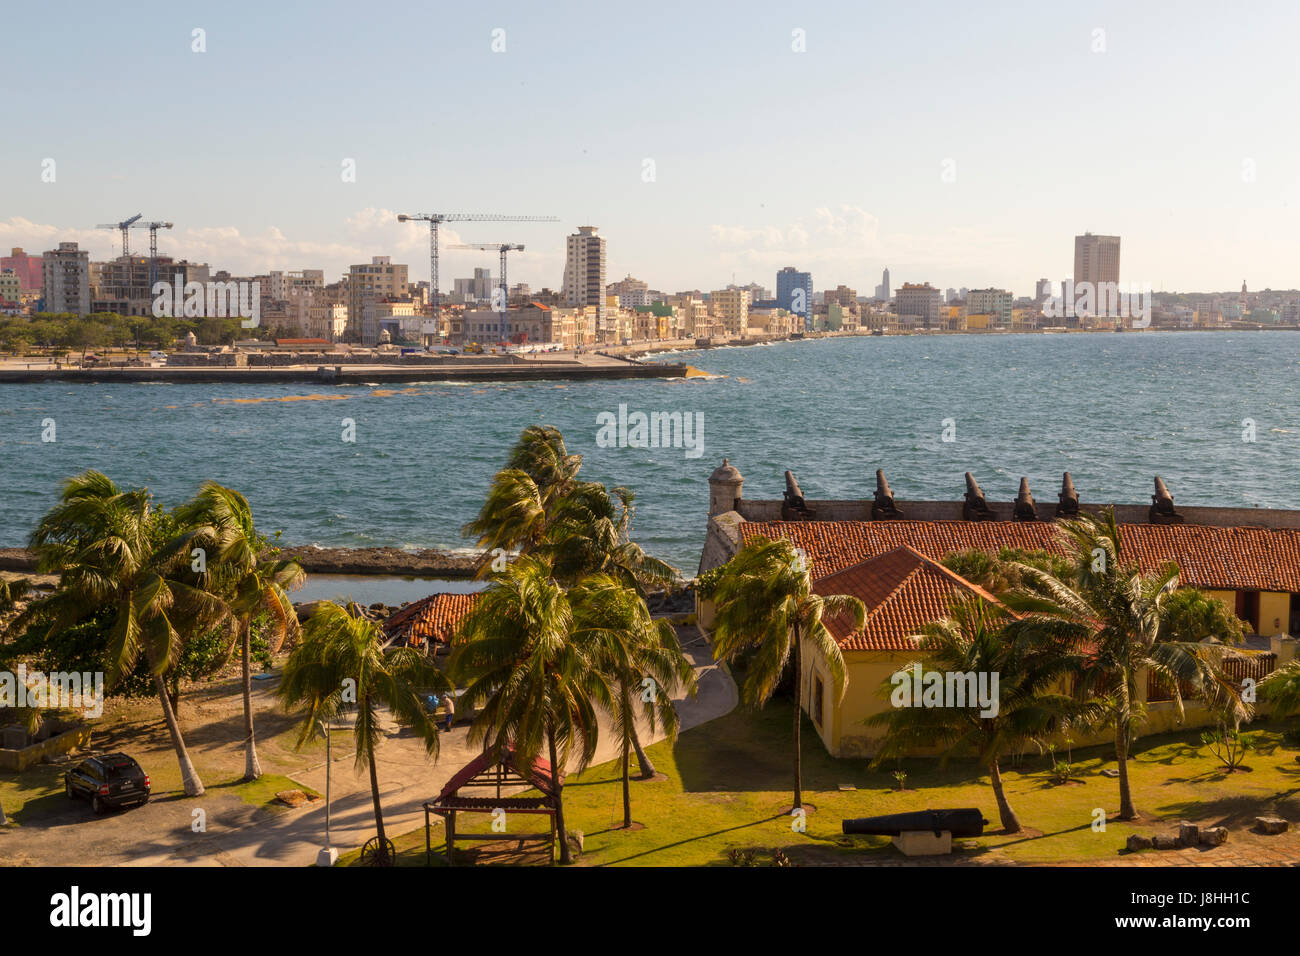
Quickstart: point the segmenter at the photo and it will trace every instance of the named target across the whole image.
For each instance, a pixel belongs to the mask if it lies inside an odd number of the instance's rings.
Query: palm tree
[[[613,730],[620,740],[624,822],[624,828],[632,827],[630,793],[630,756],[634,747],[640,748],[635,726],[638,716],[646,720],[653,734],[661,723],[669,740],[675,742],[679,721],[670,693],[678,687],[693,695],[696,689],[694,666],[681,649],[675,630],[667,620],[652,618],[643,598],[633,589],[606,575],[595,575],[584,580],[570,592],[578,631],[591,633],[600,658],[597,666],[612,682],[614,691]]]
[[[568,493],[557,499],[543,548],[553,559],[557,577],[570,583],[592,574],[608,574],[645,597],[647,586],[666,586],[679,576],[676,568],[645,553],[630,537],[634,493],[621,485],[609,490],[601,483],[583,482],[575,485]]]
[[[549,522],[549,514],[558,498],[569,492],[576,483],[582,456],[569,454],[559,431],[553,427],[536,425],[526,428],[512,450],[505,469],[497,473],[478,516],[464,526],[463,533],[476,539],[479,546],[489,553],[495,550],[529,552],[541,542]],[[492,563],[485,560],[479,575],[486,574]]]
[[[802,713],[802,656],[804,644],[825,661],[838,698],[843,696],[847,681],[844,662],[839,647],[823,622],[824,616],[849,615],[856,629],[864,626],[866,608],[859,599],[846,595],[819,595],[813,592],[807,561],[786,539],[774,540],[758,537],[749,540],[725,567],[717,582],[714,654],[716,660],[733,660],[748,651],[747,673],[740,690],[742,699],[749,707],[761,707],[770,699],[788,666],[793,670],[794,716],[794,810],[802,807],[800,728]]]
[[[353,722],[356,768],[368,767],[377,838],[376,864],[391,864],[380,799],[375,749],[381,743],[380,710],[386,708],[399,724],[410,727],[423,740],[428,754],[437,757],[438,735],[434,719],[426,712],[421,694],[428,690],[448,690],[450,685],[428,656],[412,647],[389,647],[380,627],[362,616],[360,609],[350,601],[345,608],[325,600],[304,625],[302,641],[286,661],[283,677],[277,693],[287,709],[299,709],[303,717],[297,743],[299,748],[312,738],[321,722],[327,724],[356,707]]]
[[[1236,722],[1250,714],[1233,681],[1221,670],[1222,645],[1204,642],[1218,634],[1202,633],[1181,599],[1172,599],[1179,582],[1179,567],[1171,563],[1151,575],[1126,562],[1113,509],[1106,509],[1101,517],[1062,522],[1058,527],[1067,545],[1072,547],[1076,568],[1073,578],[1066,580],[1039,569],[1021,566],[1036,593],[1025,591],[1007,598],[1010,607],[1025,613],[1026,625],[1063,645],[1088,649],[1076,672],[1075,695],[1104,704],[1102,724],[1114,727],[1120,791],[1120,819],[1130,820],[1137,816],[1131,793],[1127,762],[1134,729],[1145,720],[1146,712],[1139,693],[1139,677],[1149,671],[1171,686],[1180,715],[1184,713],[1181,686],[1185,683]]]
[[[208,480],[203,484],[197,497],[178,511],[179,520],[192,529],[180,537],[174,546],[187,556],[193,547],[201,547],[211,554],[199,579],[225,596],[241,646],[246,758],[245,781],[257,779],[262,772],[256,749],[251,687],[251,633],[254,619],[264,614],[269,624],[262,632],[268,637],[270,653],[275,653],[286,641],[298,636],[299,624],[287,592],[306,579],[303,570],[295,560],[264,560],[261,553],[267,544],[255,529],[251,509],[243,494]]]
[[[106,652],[109,686],[131,673],[142,656],[148,662],[166,724],[180,767],[186,795],[201,795],[205,790],[189,756],[164,679],[186,640],[215,626],[227,612],[221,601],[184,581],[174,556],[160,554],[161,538],[166,534],[167,523],[153,507],[147,489],[121,490],[105,475],[92,470],[65,481],[59,503],[41,519],[29,542],[38,557],[38,572],[61,575],[59,585],[50,596],[33,602],[10,626],[16,629],[38,621],[50,636],[103,610],[111,614]]]
[[[1259,687],[1261,698],[1273,705],[1273,716],[1280,718],[1300,710],[1300,657],[1275,670],[1261,681]]]
[[[888,728],[874,765],[888,758],[905,756],[924,746],[940,745],[945,763],[951,756],[972,752],[989,773],[1004,832],[1017,833],[1022,827],[1006,796],[999,763],[1001,757],[1042,741],[1051,732],[1066,728],[1075,709],[1071,698],[1055,689],[1075,665],[1074,652],[1043,641],[1036,633],[1020,628],[1006,611],[974,595],[954,600],[948,616],[925,626],[913,641],[926,655],[923,669],[948,673],[997,675],[995,709],[991,715],[979,700],[969,700],[964,706],[924,707],[916,706],[896,707],[868,718],[867,724]],[[914,664],[909,663],[898,671],[909,686],[912,702],[920,699],[922,687],[911,686]],[[896,678],[889,678],[882,684],[882,696],[890,697],[898,686]]]
[[[579,772],[589,766],[598,741],[597,706],[613,713],[614,692],[598,665],[604,651],[596,647],[597,630],[578,627],[568,593],[553,576],[549,563],[538,556],[523,556],[495,575],[454,636],[449,671],[457,680],[466,682],[464,697],[471,708],[482,706],[470,728],[470,743],[483,742],[495,754],[512,747],[518,767],[531,767],[545,749],[552,772],[561,863],[571,863],[563,806],[563,775],[574,753]]]

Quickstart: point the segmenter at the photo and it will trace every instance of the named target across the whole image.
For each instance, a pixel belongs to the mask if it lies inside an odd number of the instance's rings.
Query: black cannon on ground
[[[842,820],[842,830],[845,835],[866,835],[899,836],[908,831],[930,831],[936,834],[947,831],[954,837],[968,838],[981,836],[988,822],[978,808],[961,808],[918,811]]]

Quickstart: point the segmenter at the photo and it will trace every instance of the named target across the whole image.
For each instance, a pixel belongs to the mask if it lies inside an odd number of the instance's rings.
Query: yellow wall
[[[990,315],[986,313],[978,313],[976,314],[968,314],[966,317],[966,324],[968,329],[988,329],[990,322]]]
[[[828,670],[822,658],[805,645],[803,701],[805,710],[812,716],[814,678],[820,676],[825,686],[824,714],[818,730],[827,751],[834,757],[873,757],[884,728],[866,726],[865,720],[872,715],[888,711],[891,705],[888,696],[881,693],[881,688],[893,674],[917,659],[924,661],[924,654],[909,652],[862,651],[844,653],[847,680],[844,697],[837,703]],[[1184,701],[1182,716],[1175,701],[1149,703],[1147,720],[1136,730],[1142,736],[1213,726],[1214,719],[1201,702]],[[1105,730],[1091,735],[1072,733],[1072,746],[1081,747],[1113,742],[1113,730]],[[1139,678],[1140,696],[1145,699],[1146,675]],[[917,750],[917,756],[933,755],[936,749]],[[1257,711],[1262,717],[1267,711],[1267,706],[1257,703]],[[1058,738],[1055,742],[1060,749],[1062,741]]]

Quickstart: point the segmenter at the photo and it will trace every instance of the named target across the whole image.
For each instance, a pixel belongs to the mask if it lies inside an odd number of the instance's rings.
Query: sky
[[[7,59],[0,77],[9,129],[0,148],[0,250],[19,245],[34,253],[76,240],[98,260],[118,254],[119,234],[93,227],[136,214],[176,223],[160,236],[160,251],[241,274],[323,267],[329,280],[378,254],[409,264],[412,281],[428,278],[427,227],[397,223],[397,212],[469,212],[558,216],[558,223],[460,223],[443,229],[443,242],[524,243],[510,261],[510,281],[559,288],[566,234],[593,224],[607,240],[609,282],[630,274],[665,292],[756,281],[770,289],[781,266],[812,271],[816,290],[843,284],[869,295],[887,266],[893,283],[929,281],[940,287],[999,287],[1030,296],[1035,279],[1070,276],[1074,236],[1085,231],[1122,236],[1121,279],[1179,292],[1300,287],[1300,129],[1290,119],[1300,88],[1293,47],[1300,5],[1284,3],[826,3],[804,2],[300,3],[188,2],[135,3],[12,4],[6,13]],[[443,251],[439,286],[498,263],[494,253]]]

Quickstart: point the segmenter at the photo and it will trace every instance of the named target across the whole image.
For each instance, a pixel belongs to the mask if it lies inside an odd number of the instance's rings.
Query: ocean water
[[[960,499],[965,471],[972,470],[991,500],[1011,500],[1023,474],[1039,500],[1054,502],[1062,471],[1070,470],[1083,501],[1148,502],[1155,473],[1164,476],[1178,504],[1300,508],[1300,333],[1176,333],[1144,334],[858,337],[677,353],[658,360],[685,361],[713,374],[709,378],[603,383],[416,384],[409,387],[266,385],[32,385],[0,387],[0,545],[20,545],[56,498],[60,480],[87,468],[99,468],[124,485],[146,484],[166,506],[192,495],[206,477],[239,488],[249,498],[260,527],[295,545],[468,548],[459,528],[474,515],[493,474],[522,428],[535,422],[559,426],[571,450],[584,455],[584,476],[631,487],[637,495],[634,534],[647,549],[691,573],[697,565],[707,514],[708,476],[725,455],[744,473],[746,498],[780,498],[784,468],[794,469],[808,498],[870,497],[876,467],[883,467],[899,499]],[[599,447],[599,415],[618,412],[621,403],[628,411],[700,413],[703,421],[702,457],[684,448]],[[46,419],[54,419],[55,442],[41,440]],[[355,424],[355,442],[344,441],[347,420]]]

